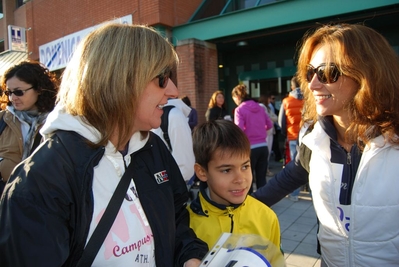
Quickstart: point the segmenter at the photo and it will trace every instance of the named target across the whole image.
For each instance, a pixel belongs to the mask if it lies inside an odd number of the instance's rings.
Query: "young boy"
[[[252,181],[252,173],[250,163],[250,144],[244,132],[232,122],[224,120],[216,120],[202,124],[195,129],[193,135],[193,145],[196,162],[194,167],[196,175],[200,181],[200,192],[188,208],[190,215],[190,226],[195,232],[197,236],[208,244],[209,250],[213,247],[222,233],[245,234],[256,234],[272,242],[276,247],[280,249],[280,230],[277,216],[271,209],[248,194]]]

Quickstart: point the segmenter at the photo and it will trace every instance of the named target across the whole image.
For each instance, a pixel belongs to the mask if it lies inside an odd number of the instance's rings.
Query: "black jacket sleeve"
[[[265,204],[271,206],[278,202],[282,199],[288,194],[292,192],[299,187],[306,184],[308,181],[308,171],[303,167],[301,162],[300,157],[296,156],[295,161],[291,161],[264,186],[260,188],[255,192],[252,195],[259,200]],[[308,160],[307,158],[302,160]]]
[[[1,199],[0,228],[0,266],[62,266],[69,255],[70,226],[68,222],[70,216],[71,194],[68,189],[66,177],[73,176],[74,171],[56,149],[49,150],[43,145],[33,156],[17,166],[10,178]]]
[[[197,238],[194,232],[189,226],[189,213],[186,207],[188,202],[189,198],[187,187],[181,174],[178,166],[172,157],[170,165],[173,169],[173,173],[175,173],[179,175],[178,183],[175,184],[174,195],[175,216],[176,230],[175,255],[175,267],[183,266],[186,261],[193,258],[202,259],[208,251],[208,247],[206,243],[201,240]]]
[[[186,261],[193,258],[202,259],[208,251],[207,244],[201,240],[197,238],[194,232],[189,226],[189,214],[186,207],[188,199],[188,192],[186,184],[181,174],[179,167],[161,139],[151,132],[150,142],[152,146],[149,153],[140,153],[134,158],[132,158],[132,162],[143,166],[148,166],[142,170],[152,170],[148,173],[140,171],[133,177],[140,197],[141,203],[146,214],[154,234],[155,248],[160,247],[161,249],[156,250],[156,256],[157,266],[179,267],[183,266]],[[158,172],[166,169],[167,181],[154,186],[150,185],[156,181],[153,179],[147,179],[148,175],[152,176],[152,172]]]
[[[29,157],[16,167],[7,184],[0,203],[0,266],[26,267],[31,266],[51,267],[56,266],[76,266],[76,259],[79,259],[84,247],[89,225],[92,212],[91,189],[91,181],[92,171],[88,172],[86,180],[81,174],[86,170],[92,170],[104,153],[103,149],[94,149],[88,148],[84,140],[74,133],[64,132],[61,136],[77,136],[65,146],[57,134],[44,143]]]
[[[208,109],[207,113],[206,114],[206,120],[209,121],[216,120],[222,118],[222,110],[219,108],[216,107]]]

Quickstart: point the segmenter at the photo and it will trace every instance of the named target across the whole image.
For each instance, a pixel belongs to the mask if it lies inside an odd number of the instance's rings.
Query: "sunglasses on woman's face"
[[[159,83],[159,87],[164,89],[165,87],[166,89],[169,80],[171,76],[171,72],[170,70],[166,70],[166,71],[162,73],[155,77],[158,78]]]
[[[33,89],[33,87],[28,88],[23,90],[18,89],[14,90],[6,90],[5,89],[4,94],[10,97],[13,93],[16,96],[20,97],[24,95],[26,91]]]
[[[324,84],[333,83],[335,83],[338,79],[341,74],[337,66],[333,63],[331,63],[328,69],[326,65],[327,64],[322,64],[319,66],[315,68],[311,65],[307,65],[307,69],[306,78],[307,82],[311,82],[315,74],[320,82]]]

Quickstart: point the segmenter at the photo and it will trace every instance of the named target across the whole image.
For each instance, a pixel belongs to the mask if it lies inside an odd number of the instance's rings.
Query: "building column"
[[[215,44],[195,39],[186,39],[177,43],[176,50],[179,56],[180,62],[177,73],[179,96],[187,95],[190,99],[192,106],[197,109],[198,115],[198,124],[205,122],[205,113],[207,109],[210,98],[214,91],[218,90],[218,70],[217,49]]]

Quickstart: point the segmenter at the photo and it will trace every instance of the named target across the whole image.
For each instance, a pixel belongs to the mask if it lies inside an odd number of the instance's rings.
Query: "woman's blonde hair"
[[[65,107],[67,113],[74,115],[81,116],[101,133],[101,138],[95,146],[106,145],[114,131],[118,129],[118,144],[114,145],[118,147],[129,140],[132,134],[134,123],[133,119],[136,113],[139,100],[143,91],[150,82],[160,74],[174,68],[178,62],[178,57],[173,47],[168,41],[152,28],[142,25],[128,25],[108,23],[90,33],[80,44],[74,54],[63,75],[57,102]]]
[[[326,66],[333,62],[338,68],[341,74],[354,80],[358,85],[357,92],[347,107],[351,122],[346,132],[347,141],[357,142],[360,148],[371,139],[383,133],[389,142],[399,144],[399,63],[398,56],[384,37],[371,28],[361,25],[339,24],[337,25],[325,25],[320,27],[313,32],[309,32],[305,35],[303,44],[301,48],[298,63],[298,75],[305,98],[304,113],[304,121],[317,121],[315,100],[306,80],[307,67],[315,50],[322,45],[330,48],[330,52]]]
[[[237,96],[242,100],[247,99],[249,96],[246,89],[246,85],[244,84],[240,84],[236,86],[235,86],[232,91],[232,97]]]

